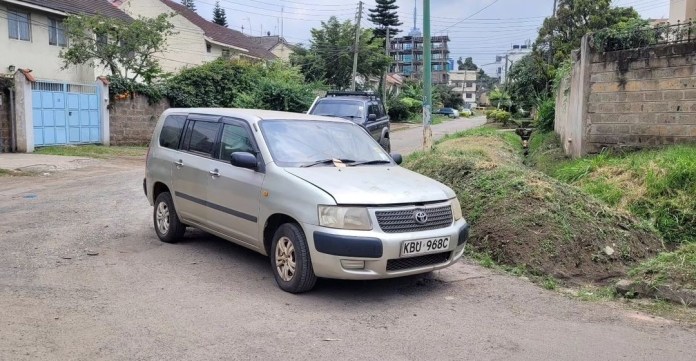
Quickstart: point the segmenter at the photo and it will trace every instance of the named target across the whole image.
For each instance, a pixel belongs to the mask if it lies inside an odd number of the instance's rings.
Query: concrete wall
[[[574,63],[572,76],[564,82],[558,91],[555,130],[561,135],[566,153],[575,157],[598,152],[605,148],[636,148],[692,142],[696,142],[696,42],[662,45],[643,49],[627,50],[605,53],[592,53],[584,40],[582,50]]]
[[[110,141],[111,145],[144,145],[149,143],[155,126],[158,119],[162,112],[170,107],[169,102],[165,99],[155,104],[149,104],[147,97],[136,93],[133,98],[112,101],[110,111],[109,109],[110,131]]]
[[[72,66],[65,70],[61,70],[62,62],[59,56],[62,46],[49,45],[48,22],[49,17],[64,18],[60,15],[41,12],[37,10],[15,6],[11,7],[5,3],[0,3],[0,73],[6,72],[9,65],[14,65],[16,69],[24,68],[33,70],[32,74],[36,79],[85,83],[93,83],[97,73],[101,73],[100,69],[95,69],[87,65],[81,66]],[[7,11],[8,7],[29,12],[32,24],[31,29],[31,41],[18,40],[9,38],[8,29]]]

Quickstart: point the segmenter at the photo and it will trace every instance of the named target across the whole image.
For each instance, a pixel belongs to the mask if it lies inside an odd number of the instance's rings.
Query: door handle
[[[210,170],[209,173],[212,177],[219,177],[220,175],[219,171],[217,170],[219,169],[213,169],[215,170]]]
[[[179,160],[173,163],[175,164],[177,168],[179,168],[183,167],[184,164],[182,160]]]

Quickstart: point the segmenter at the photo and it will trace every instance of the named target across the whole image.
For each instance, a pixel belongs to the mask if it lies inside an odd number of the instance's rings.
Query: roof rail
[[[378,95],[371,91],[336,91],[330,90],[332,91],[327,91],[326,95],[327,97],[338,96],[364,96],[374,98],[378,98]]]

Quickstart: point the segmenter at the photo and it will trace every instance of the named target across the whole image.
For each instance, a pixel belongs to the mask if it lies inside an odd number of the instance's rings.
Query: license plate
[[[406,241],[402,243],[401,252],[401,256],[409,256],[423,254],[433,253],[449,249],[450,237],[438,237],[438,238],[410,241]]]

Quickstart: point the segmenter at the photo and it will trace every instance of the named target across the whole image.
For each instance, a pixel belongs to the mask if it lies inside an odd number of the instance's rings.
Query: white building
[[[476,103],[477,80],[478,72],[471,70],[455,70],[449,72],[450,78],[449,85],[453,87],[453,91],[460,93],[465,104],[469,104]]]
[[[696,20],[696,0],[670,0],[670,16],[669,20],[671,24],[677,24],[678,21],[682,23],[691,19]]]
[[[110,0],[114,5],[127,14],[135,18],[139,16],[153,18],[163,14],[175,13],[176,15],[169,19],[173,26],[175,34],[168,36],[166,50],[156,56],[164,72],[177,72],[183,68],[201,65],[221,57],[234,59],[241,58],[252,60],[271,60],[277,58],[269,51],[261,47],[250,38],[240,32],[211,22],[184,6],[179,1],[169,0]]]
[[[0,0],[0,73],[13,73],[15,69],[31,69],[33,77],[40,80],[85,83],[93,83],[98,75],[105,75],[103,68],[95,68],[89,65],[71,66],[62,70],[63,62],[59,55],[68,43],[62,21],[70,14],[99,14],[128,21],[132,20],[130,17],[112,6],[108,0],[94,0],[88,1],[78,0],[47,1],[43,0]]]
[[[500,80],[500,84],[505,84],[507,80],[507,75],[513,64],[520,60],[526,55],[532,53],[531,42],[527,41],[524,45],[513,45],[511,49],[506,52],[505,54],[496,56],[496,65],[497,63],[496,75]]]

